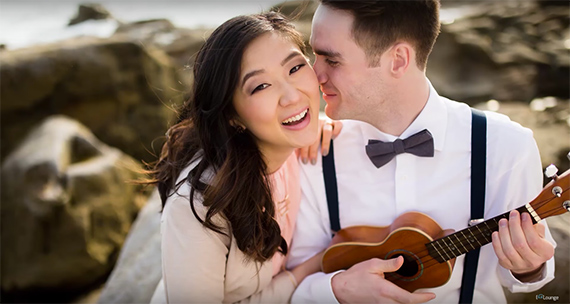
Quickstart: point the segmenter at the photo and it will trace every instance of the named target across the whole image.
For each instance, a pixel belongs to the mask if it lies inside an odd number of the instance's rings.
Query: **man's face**
[[[354,17],[348,12],[334,9],[320,4],[314,15],[310,43],[315,54],[314,69],[326,102],[325,113],[333,119],[357,119],[367,121],[366,116],[371,106],[376,107],[383,101],[384,81],[382,80],[380,67],[369,67],[369,63],[364,51],[357,45],[352,36],[351,30]]]

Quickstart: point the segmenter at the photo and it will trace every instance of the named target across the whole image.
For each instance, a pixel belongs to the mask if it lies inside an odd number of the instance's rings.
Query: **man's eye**
[[[290,70],[290,74],[292,74],[296,72],[304,66],[307,64],[300,64],[294,67]]]
[[[325,59],[326,63],[331,66],[333,67],[339,65],[339,62],[330,60],[331,59]]]
[[[252,94],[256,93],[258,91],[265,89],[271,85],[267,84],[264,84],[266,83],[260,85],[255,88],[254,89],[251,93]]]

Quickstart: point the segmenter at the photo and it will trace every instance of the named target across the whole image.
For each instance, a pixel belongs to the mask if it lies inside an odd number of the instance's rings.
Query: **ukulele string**
[[[444,241],[444,243],[448,249],[445,249],[442,245],[441,248],[436,250],[442,258],[446,261],[459,256],[488,244],[489,242],[476,247],[469,242],[468,238],[463,235],[459,236],[457,232],[450,235],[454,235],[462,246],[467,251],[459,250],[457,246],[453,246],[459,254],[457,255],[453,253],[453,249],[448,246]],[[418,259],[422,261],[425,269],[432,267],[441,263],[431,256],[426,246],[425,249],[420,251],[415,254]],[[537,202],[536,205],[535,210],[543,207],[557,197],[553,197]],[[553,208],[541,212],[545,218],[555,214],[559,207],[553,206]],[[477,241],[481,240],[480,236],[483,236],[483,232],[475,231],[469,231]],[[498,230],[498,224],[495,218],[495,224],[489,229],[493,232]],[[440,249],[448,258],[444,258],[443,254],[439,253]],[[567,192],[570,188],[568,188],[563,190]],[[433,243],[444,238],[430,242]],[[469,246],[473,249],[468,249]],[[458,232],[464,231],[462,230]]]
[[[484,246],[485,245],[492,242],[486,238],[487,234],[479,229],[469,232],[478,244],[478,246],[472,245],[472,243],[462,232],[463,230],[457,232],[450,235],[431,242],[436,250],[435,251],[446,261],[464,254],[468,252]],[[428,261],[433,259],[437,265],[439,262],[431,256],[428,249],[425,249],[416,253],[417,259],[423,260],[427,257],[429,257]],[[459,249],[460,247],[454,245],[451,247],[443,240],[453,235],[455,236],[463,248],[463,250]],[[492,221],[487,224],[487,233],[491,232],[498,231],[499,226],[496,218],[493,218]],[[551,202],[555,198],[551,198],[541,201],[536,204],[537,209]],[[548,213],[555,213],[557,208],[546,210],[542,213],[547,216],[551,215]],[[438,250],[435,246],[437,241],[439,241],[440,248]],[[454,253],[454,251],[459,252],[459,254]],[[440,243],[443,242],[443,245]]]
[[[486,239],[484,232],[477,230],[471,233],[479,246],[476,247],[463,235],[458,237],[457,232],[451,235],[455,235],[459,242],[466,251],[464,252],[454,245],[455,251],[459,252],[459,254],[453,253],[454,249],[450,247],[444,241],[443,243],[447,248],[441,246],[440,249],[436,249],[436,252],[446,261],[481,247],[491,242]],[[439,264],[439,262],[429,254],[429,250],[425,249],[416,253],[417,259],[423,260],[427,257],[430,258],[425,260],[424,265],[431,261],[435,261],[434,265]],[[536,203],[536,209],[540,208],[549,203],[555,198],[554,197]],[[558,208],[555,208],[543,211],[543,214],[547,217],[555,213]],[[489,230],[491,232],[498,231],[498,223],[496,219],[494,219],[495,224],[491,226]],[[445,238],[450,237],[447,236],[434,241],[432,243]],[[471,250],[467,248],[471,246]],[[483,244],[479,241],[484,241]],[[433,244],[435,249],[436,244]]]

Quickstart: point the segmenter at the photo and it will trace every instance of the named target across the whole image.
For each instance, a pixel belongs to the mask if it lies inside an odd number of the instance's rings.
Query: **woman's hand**
[[[328,119],[319,119],[319,135],[317,141],[311,145],[307,147],[297,149],[296,152],[301,161],[306,164],[309,160],[312,164],[316,164],[317,160],[318,150],[320,144],[321,148],[321,152],[323,156],[327,155],[329,151],[331,138],[332,139],[336,138],[342,129],[342,122],[340,121],[331,120],[327,118]]]

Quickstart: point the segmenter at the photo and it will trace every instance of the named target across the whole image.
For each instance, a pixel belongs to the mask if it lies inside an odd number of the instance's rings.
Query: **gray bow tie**
[[[426,129],[425,129],[403,140],[401,139],[397,139],[393,142],[384,142],[377,140],[369,140],[368,144],[366,147],[366,153],[374,165],[378,168],[380,168],[391,160],[398,154],[404,153],[404,152],[413,154],[422,157],[434,157],[434,147],[433,138],[430,132]]]

